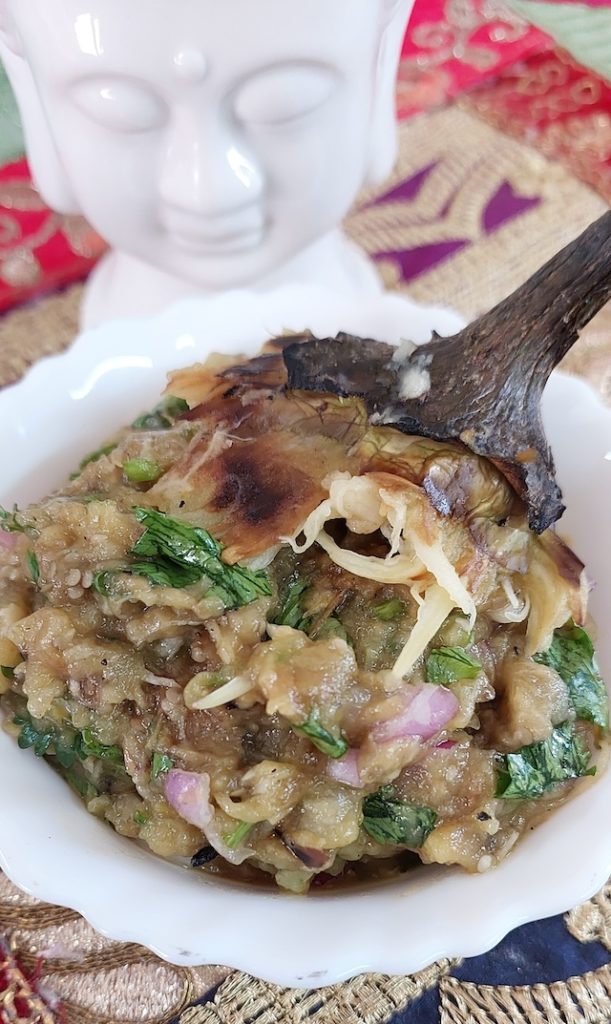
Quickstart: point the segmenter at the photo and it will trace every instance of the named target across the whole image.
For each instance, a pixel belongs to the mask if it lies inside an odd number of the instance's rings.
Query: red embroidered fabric
[[[529,139],[547,154],[568,164],[575,174],[611,198],[611,86],[557,52],[548,36],[513,15],[501,0],[416,0],[401,62],[398,85],[398,111],[402,119],[445,104],[461,93],[474,111],[507,132]],[[63,217],[48,210],[33,187],[25,160],[0,169],[0,312],[44,292],[53,290],[86,276],[104,250],[104,243],[81,218]],[[587,0],[590,6],[606,6],[601,0]]]

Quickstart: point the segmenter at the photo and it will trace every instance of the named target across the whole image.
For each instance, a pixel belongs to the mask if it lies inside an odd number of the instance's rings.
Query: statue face
[[[41,106],[78,208],[113,246],[201,287],[216,289],[244,283],[268,273],[339,224],[368,175],[372,153],[378,143],[392,153],[392,141],[375,132],[377,118],[392,137],[392,109],[379,98],[382,38],[390,32],[389,0],[29,0],[8,0],[24,58],[34,77],[31,92],[14,76],[27,128],[28,107]],[[404,0],[395,30],[389,76],[395,75],[398,45],[412,5]],[[37,146],[34,169],[45,191],[43,155]]]

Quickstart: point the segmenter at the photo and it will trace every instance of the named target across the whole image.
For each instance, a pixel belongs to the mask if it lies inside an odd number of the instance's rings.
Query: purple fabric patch
[[[469,240],[462,240],[457,240],[430,244],[418,247],[401,252],[383,252],[373,254],[375,260],[390,260],[398,264],[401,272],[401,278],[404,282],[408,282],[429,271],[470,244]]]
[[[515,193],[510,183],[506,181],[502,184],[486,206],[482,218],[482,226],[488,235],[508,221],[537,206],[542,202],[538,196],[533,198],[521,196]]]
[[[437,166],[436,160],[422,169],[412,176],[395,187],[364,206],[363,208],[380,205],[392,202],[409,201],[415,198],[430,175],[434,171]]]

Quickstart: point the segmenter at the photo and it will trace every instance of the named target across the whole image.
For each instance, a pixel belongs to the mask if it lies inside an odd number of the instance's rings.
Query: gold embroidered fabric
[[[103,939],[74,912],[41,904],[17,891],[9,881],[0,875],[0,935],[7,937],[27,973],[42,959],[42,983],[62,1000],[66,1024],[161,1024],[179,1016],[181,1024],[384,1024],[403,1010],[402,1021],[419,1022],[408,1010],[414,1000],[439,983],[441,1024],[574,1024],[600,1024],[611,1019],[611,965],[567,981],[526,987],[480,986],[458,980],[448,972],[457,965],[445,960],[416,975],[396,978],[369,975],[315,992],[287,991],[225,968],[183,969],[165,964],[144,949]],[[366,196],[348,221],[348,230],[370,253],[391,252],[463,239],[462,249],[410,281],[409,293],[422,301],[452,305],[471,318],[510,291],[606,207],[601,199],[562,168],[454,106],[408,122],[402,129],[400,161],[394,178],[385,189]],[[75,334],[81,289],[76,287],[0,319],[0,385],[14,382],[35,360],[66,348]],[[610,306],[597,317],[565,364],[583,375],[611,402],[611,310]],[[611,950],[611,888],[606,889],[590,902],[567,915],[567,928],[581,942],[597,941]],[[519,198],[538,200],[493,230],[485,230],[486,211],[501,186]],[[433,168],[422,188],[411,197],[371,206],[371,202],[431,164]],[[395,259],[383,258],[380,267],[388,284],[402,287]],[[186,1008],[218,985],[214,998],[203,1006]],[[0,1024],[12,1019],[0,989]]]
[[[259,981],[245,974],[233,973],[219,988],[213,1000],[204,1006],[191,1009],[181,1016],[180,1024],[239,1024],[256,1020],[258,1024],[275,1024],[279,1022],[308,1022],[312,1024],[386,1024],[403,1008],[438,982],[457,961],[442,960],[423,971],[409,976],[390,978],[383,975],[363,975],[350,982],[313,991],[285,989]]]
[[[548,985],[518,986],[479,986],[449,978],[443,980],[440,986],[441,1024],[520,1024],[607,1024],[611,1017],[611,969],[606,965],[600,969],[569,980]]]
[[[382,188],[366,194],[346,225],[354,240],[371,254],[392,253],[378,264],[388,287],[398,287],[422,302],[452,306],[469,318],[485,311],[523,282],[525,278],[607,208],[607,204],[591,188],[576,181],[569,172],[517,140],[508,137],[467,111],[453,106],[408,121],[402,126],[400,156],[392,179]],[[396,250],[422,251],[422,247],[439,247],[459,241],[463,247],[449,258],[415,277],[406,285],[400,281]],[[511,195],[516,204],[531,205],[490,231],[486,217],[501,188]],[[430,167],[424,182],[411,198],[392,199],[395,187]],[[381,205],[371,203],[385,193],[391,197]]]
[[[567,926],[570,933],[581,942],[591,942],[595,941],[601,943],[607,950],[611,951],[611,884],[607,884],[599,894],[587,903],[580,906],[569,912],[566,917]]]

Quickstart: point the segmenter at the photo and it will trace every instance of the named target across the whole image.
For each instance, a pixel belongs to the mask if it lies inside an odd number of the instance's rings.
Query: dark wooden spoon
[[[550,373],[577,340],[579,331],[611,297],[611,210],[595,222],[506,299],[457,334],[445,340],[437,336],[398,362],[396,349],[384,343],[342,334],[333,339],[318,339],[289,345],[283,350],[290,388],[362,397],[373,422],[392,425],[406,433],[462,442],[468,449],[495,462],[527,505],[530,528],[539,533],[555,523],[564,510],[561,493],[555,480],[553,459],[543,431],[540,407],[541,395]],[[419,397],[405,397],[407,384],[417,381],[426,389]]]

